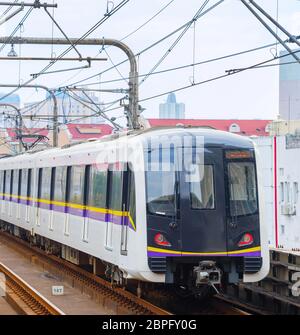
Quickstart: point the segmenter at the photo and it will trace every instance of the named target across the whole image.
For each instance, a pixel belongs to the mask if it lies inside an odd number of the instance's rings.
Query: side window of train
[[[130,168],[129,173],[130,178],[129,185],[129,206],[129,210],[130,216],[135,226],[136,224],[136,196],[135,181],[135,177],[134,173]]]
[[[36,175],[37,180],[36,195],[37,199],[40,199],[41,197],[41,187],[42,181],[43,169],[41,168],[40,167],[37,171],[37,177]]]
[[[25,169],[21,170],[21,185],[20,194],[23,198],[24,197],[28,196],[28,169]]]
[[[41,177],[39,181],[39,186],[41,190],[40,195],[41,199],[50,200],[51,196],[51,182],[52,168],[43,168]]]
[[[122,209],[122,197],[123,191],[122,193],[123,179],[123,172],[118,170],[112,165],[111,164],[110,171],[110,180],[109,195],[108,208],[114,210],[121,211]]]
[[[2,192],[1,199],[4,199],[5,191],[5,179],[6,171],[2,170],[4,171],[1,171],[1,192],[0,190],[1,194]]]
[[[5,185],[5,192],[6,194],[10,194],[11,192],[10,185],[11,187],[11,170],[7,170],[6,172]]]
[[[17,191],[18,196],[22,195],[21,194],[22,178],[22,169],[21,169],[17,171],[18,180]]]
[[[27,180],[27,197],[31,197],[32,185],[32,169],[28,169]]]
[[[66,196],[67,176],[67,167],[63,166],[65,167],[56,167],[55,173],[54,190],[54,201],[61,202],[65,202],[66,200]]]
[[[19,170],[15,170],[14,169],[13,174],[12,193],[11,191],[12,195],[18,195],[19,187]]]
[[[3,173],[3,183],[2,187],[3,195],[3,199],[4,199],[6,191],[6,173],[7,175],[6,169]]]
[[[0,171],[0,193],[4,193],[4,171],[2,171],[4,170]]]
[[[96,164],[91,166],[90,174],[89,191],[89,198],[88,196],[89,201],[88,201],[90,206],[95,207],[102,208],[106,208],[107,183],[108,179],[108,175],[107,166],[101,166]]]
[[[190,195],[191,205],[192,209],[196,209],[200,210],[207,209],[215,209],[215,203],[214,180],[214,174],[213,165],[199,165],[199,170],[198,172],[199,180],[190,183]]]
[[[69,201],[70,203],[79,204],[83,204],[84,198],[84,192],[85,170],[85,166],[72,166],[70,177],[70,186]]]

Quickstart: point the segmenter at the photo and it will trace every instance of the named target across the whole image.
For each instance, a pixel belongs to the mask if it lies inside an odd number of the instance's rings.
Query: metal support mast
[[[129,91],[128,95],[129,101],[129,105],[124,108],[127,110],[127,115],[129,126],[134,129],[139,129],[144,127],[140,119],[139,106],[138,99],[139,101],[139,94],[138,71],[137,62],[134,54],[132,50],[124,43],[120,41],[113,39],[84,39],[82,40],[74,38],[65,39],[61,38],[47,38],[19,37],[15,37],[10,39],[10,44],[21,44],[56,45],[70,45],[70,41],[74,45],[83,45],[87,46],[92,45],[101,46],[108,45],[116,47],[122,50],[127,56],[129,60],[130,64],[129,83]],[[4,43],[7,41],[8,37],[0,37],[0,43]]]

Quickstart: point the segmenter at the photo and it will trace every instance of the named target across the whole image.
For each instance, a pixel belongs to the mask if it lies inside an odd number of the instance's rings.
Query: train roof
[[[97,153],[103,148],[107,148],[107,143],[116,141],[124,144],[126,138],[126,143],[133,143],[137,142],[145,144],[150,140],[155,140],[166,136],[172,139],[172,137],[197,136],[203,137],[205,147],[239,148],[253,148],[253,143],[249,138],[222,131],[207,128],[195,127],[157,127],[139,131],[131,131],[113,134],[105,136],[98,140],[93,140],[60,148],[51,148],[35,152],[28,152],[15,156],[0,158],[0,165],[4,164],[10,166],[7,168],[17,168],[23,164],[30,166],[33,166],[35,162],[40,162],[48,160],[54,160],[57,165],[61,165],[60,161],[62,157],[71,157],[83,155],[90,153],[95,155]]]

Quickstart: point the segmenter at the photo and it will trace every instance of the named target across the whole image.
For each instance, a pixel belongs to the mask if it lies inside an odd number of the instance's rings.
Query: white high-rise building
[[[282,64],[280,67],[280,77],[279,106],[279,110],[280,118],[286,120],[300,120],[300,65],[296,61],[292,55],[286,56],[287,52],[281,52],[279,56],[285,56],[280,58],[280,63]],[[300,58],[300,52],[296,54]],[[290,64],[283,64],[285,63],[292,63]]]

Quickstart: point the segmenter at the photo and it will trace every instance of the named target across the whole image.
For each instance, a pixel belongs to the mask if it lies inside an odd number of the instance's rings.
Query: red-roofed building
[[[106,124],[70,124],[66,125],[66,127],[70,141],[70,142],[75,143],[73,142],[78,142],[90,139],[98,139],[106,135],[110,135],[112,133],[113,129],[110,125]]]
[[[242,135],[249,136],[269,136],[269,124],[273,121],[269,120],[251,120],[229,119],[218,120],[216,119],[147,119],[151,127],[157,127],[180,126],[178,125],[197,127],[207,127],[218,130],[226,131]]]

